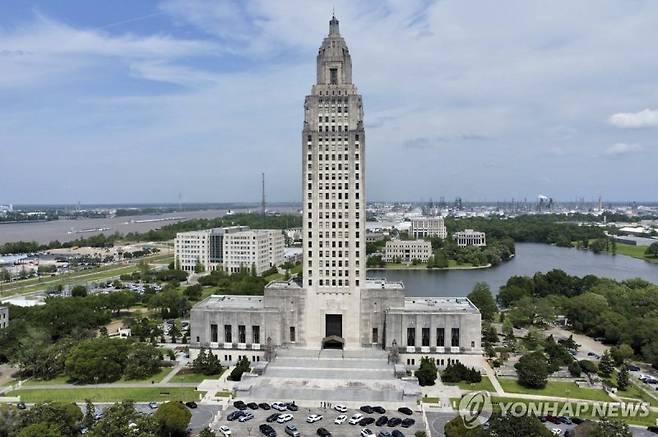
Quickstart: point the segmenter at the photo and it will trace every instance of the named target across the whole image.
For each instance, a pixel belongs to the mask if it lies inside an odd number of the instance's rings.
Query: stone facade
[[[453,233],[453,237],[456,242],[458,246],[462,247],[469,246],[486,246],[486,236],[484,232],[480,232],[470,229],[466,229],[466,230]]]
[[[419,217],[411,219],[411,223],[410,234],[413,238],[420,239],[431,237],[437,237],[441,239],[447,239],[447,231],[443,217]]]
[[[266,285],[263,296],[211,296],[195,305],[191,312],[191,358],[195,357],[201,347],[209,348],[227,365],[245,356],[252,361],[264,360],[266,344],[288,350],[342,348],[345,353],[357,354],[365,348],[398,352],[394,345],[400,346],[399,356],[415,363],[422,355],[435,354],[437,362],[452,360],[468,361],[480,359],[480,312],[465,298],[420,298],[406,297],[403,283],[366,278],[365,246],[366,242],[365,211],[365,141],[362,100],[351,80],[351,58],[334,16],[330,22],[329,36],[323,41],[317,57],[317,80],[305,102],[302,138],[303,244],[303,280],[276,281]],[[412,258],[427,260],[431,254],[431,243],[419,240],[387,243],[415,246]],[[449,331],[442,350],[435,345],[439,326]],[[419,332],[412,346],[407,347],[409,328]],[[428,337],[429,347],[423,337],[426,329],[435,330]],[[452,346],[452,333],[456,335],[457,346]]]
[[[188,272],[194,272],[197,263],[201,263],[206,271],[210,271],[223,267],[224,241],[224,235],[249,229],[245,226],[235,226],[224,228],[215,228],[202,230],[177,233],[174,242],[175,259],[178,268]]]
[[[428,260],[432,254],[432,249],[430,241],[420,240],[392,240],[386,242],[384,253],[384,260],[387,262],[410,262],[416,259],[417,260],[424,262]]]
[[[7,327],[7,326],[9,322],[9,308],[7,307],[0,307],[0,329]]]

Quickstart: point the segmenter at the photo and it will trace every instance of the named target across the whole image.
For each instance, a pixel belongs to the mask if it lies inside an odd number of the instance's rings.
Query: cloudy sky
[[[355,81],[365,101],[369,200],[422,200],[461,197],[466,200],[533,199],[540,193],[559,199],[658,200],[658,2],[650,0],[532,0],[356,1],[274,0],[54,1],[3,0],[0,16],[0,203],[176,202],[180,192],[185,201],[257,201],[260,196],[260,171],[267,173],[269,200],[282,201],[299,200],[303,101],[315,78],[315,54],[327,30],[333,4],[352,55]]]

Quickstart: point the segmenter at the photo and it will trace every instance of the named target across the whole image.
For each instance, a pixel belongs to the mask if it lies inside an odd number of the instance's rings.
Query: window
[[[407,330],[407,346],[415,346],[415,328],[413,327],[409,327]]]
[[[238,342],[241,343],[246,343],[246,326],[244,325],[239,325],[238,328]]]
[[[459,337],[459,328],[452,328],[452,333],[451,346],[454,347],[458,347],[460,346]]]
[[[331,68],[330,71],[330,83],[335,85],[336,83],[337,85],[337,69],[335,68]]]
[[[296,327],[292,326],[290,328],[290,342],[295,342],[296,340],[296,335],[295,328]]]
[[[224,328],[225,339],[225,343],[232,343],[232,326],[230,325],[225,325]]]
[[[260,327],[256,325],[254,326],[252,326],[252,339],[253,337],[252,343],[260,343]]]
[[[436,331],[436,346],[439,347],[443,347],[445,344],[445,328],[437,328]]]
[[[378,328],[373,328],[372,331],[372,343],[378,343]]]
[[[428,328],[422,328],[422,339],[421,337],[422,342],[422,346],[429,346],[430,344],[430,329]]]
[[[210,325],[211,331],[211,342],[218,342],[218,327],[216,324],[212,324]]]

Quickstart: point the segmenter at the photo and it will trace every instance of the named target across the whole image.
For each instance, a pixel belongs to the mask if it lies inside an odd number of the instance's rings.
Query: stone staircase
[[[244,381],[236,388],[238,395],[243,399],[270,401],[292,399],[304,401],[338,401],[348,403],[352,401],[370,401],[395,402],[415,400],[419,392],[418,386],[395,378],[393,365],[387,363],[387,353],[381,350],[371,349],[363,349],[342,351],[329,349],[318,350],[290,348],[277,350],[277,356],[267,367],[262,376]]]

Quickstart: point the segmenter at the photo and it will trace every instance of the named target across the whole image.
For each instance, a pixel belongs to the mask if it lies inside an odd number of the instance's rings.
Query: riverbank
[[[437,267],[428,268],[426,264],[421,264],[415,265],[409,264],[389,263],[384,267],[378,267],[368,268],[367,271],[401,270],[411,270],[434,271],[464,270],[474,270],[487,269],[492,267],[492,265],[488,264],[480,266],[464,265],[456,265],[443,268],[435,268]]]

